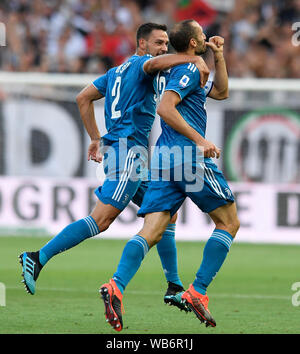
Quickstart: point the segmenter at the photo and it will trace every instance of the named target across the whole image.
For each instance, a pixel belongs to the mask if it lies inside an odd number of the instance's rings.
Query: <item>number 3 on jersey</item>
[[[112,115],[111,116],[112,119],[116,119],[121,117],[121,112],[120,110],[116,110],[116,107],[119,101],[120,97],[121,78],[121,76],[118,76],[115,81],[112,91],[112,97],[115,97],[112,103],[111,110]]]

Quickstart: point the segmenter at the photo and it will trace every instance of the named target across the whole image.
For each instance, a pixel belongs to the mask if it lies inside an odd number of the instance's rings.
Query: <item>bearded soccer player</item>
[[[196,274],[196,278],[186,291],[173,296],[181,299],[197,317],[201,322],[205,322],[207,326],[217,326],[208,308],[207,288],[221,267],[225,259],[239,227],[239,221],[237,216],[236,207],[232,193],[224,177],[211,159],[220,157],[220,151],[216,146],[205,139],[207,117],[205,108],[206,96],[219,100],[228,98],[228,80],[226,67],[223,55],[224,38],[217,36],[213,37],[207,42],[201,26],[195,20],[186,20],[175,25],[170,34],[170,42],[179,55],[202,55],[208,47],[213,51],[215,65],[215,74],[213,82],[208,82],[205,88],[198,87],[199,72],[193,63],[184,64],[171,68],[165,77],[166,87],[157,111],[162,119],[162,132],[157,142],[157,148],[152,157],[151,180],[138,214],[145,217],[143,229],[133,238],[138,238],[141,242],[134,248],[128,248],[129,241],[124,249],[117,269],[109,283],[103,284],[100,289],[104,301],[106,318],[112,326],[122,325],[122,318],[118,310],[122,303],[123,292],[128,284],[139,268],[144,257],[151,247],[160,240],[170,220],[176,213],[187,196],[204,212],[208,213],[215,225],[215,229],[205,245],[202,262]],[[180,148],[179,156],[170,160],[164,165],[165,156],[163,147],[171,149]],[[190,176],[183,173],[181,179],[174,177],[178,171],[196,170],[194,182],[189,178]],[[163,177],[166,168],[172,169],[168,179]],[[158,178],[154,179],[153,172],[158,169]],[[185,153],[188,148],[191,153],[187,159]],[[198,155],[202,150],[202,158]]]
[[[142,159],[137,151],[136,146],[147,148],[149,134],[152,127],[156,111],[157,83],[155,77],[158,72],[176,65],[192,61],[202,70],[201,78],[204,84],[208,70],[204,62],[189,56],[185,56],[174,54],[167,55],[168,38],[166,26],[151,23],[147,23],[140,26],[137,32],[137,52],[123,64],[110,70],[87,87],[77,96],[77,102],[84,125],[91,139],[88,151],[88,159],[98,162],[104,161],[106,173],[104,184],[95,191],[99,200],[90,215],[69,225],[40,249],[35,252],[25,252],[19,256],[22,266],[25,288],[30,294],[34,294],[36,290],[36,282],[41,270],[52,257],[75,246],[81,242],[106,230],[115,219],[124,209],[131,200],[140,206],[147,186],[142,177],[142,170],[137,178],[131,178],[135,168],[135,162]],[[168,289],[164,299],[166,303],[170,301],[168,297],[182,291],[183,287],[177,272],[177,254],[174,237],[176,215],[171,221],[165,232],[162,242],[157,247],[168,283]],[[101,138],[95,119],[93,101],[98,100],[105,97],[105,120],[108,133]],[[144,170],[147,163],[144,155],[144,160],[139,169]],[[174,303],[181,309],[186,309],[183,305]],[[100,139],[103,146],[104,156],[100,146]]]

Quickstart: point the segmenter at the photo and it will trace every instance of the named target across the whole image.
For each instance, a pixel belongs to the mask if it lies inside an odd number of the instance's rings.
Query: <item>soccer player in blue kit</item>
[[[140,267],[142,261],[149,249],[160,240],[170,220],[188,196],[203,212],[208,213],[215,225],[215,229],[205,245],[202,262],[196,274],[196,278],[186,291],[177,295],[196,315],[201,322],[205,322],[207,326],[216,326],[216,322],[208,309],[208,297],[206,291],[208,286],[221,267],[225,259],[239,227],[236,207],[232,193],[223,175],[210,158],[220,157],[220,151],[216,146],[205,139],[205,134],[207,118],[205,108],[206,96],[219,100],[228,98],[228,80],[226,66],[223,54],[224,38],[217,36],[213,37],[207,42],[201,26],[195,20],[185,20],[175,25],[170,34],[170,41],[176,52],[182,55],[202,55],[209,46],[214,54],[215,68],[214,82],[207,82],[205,89],[198,86],[199,72],[193,64],[185,64],[173,67],[165,77],[166,87],[157,111],[162,119],[162,132],[157,142],[157,148],[152,157],[151,180],[140,209],[137,215],[145,216],[143,228],[135,237],[140,241],[133,246],[128,242],[124,249],[117,269],[109,283],[103,284],[100,289],[104,302],[106,319],[113,326],[122,322],[111,300],[118,298],[121,307],[124,289]],[[163,161],[165,157],[162,147],[174,148],[180,146],[183,157],[185,148],[189,148],[192,153],[190,159],[186,158],[177,163],[175,157],[169,159],[172,163],[169,179],[161,177],[165,171]],[[196,183],[191,187],[189,176],[185,176],[181,179],[174,177],[179,167],[185,171],[192,167],[196,172]],[[158,169],[160,175],[154,179],[153,172]],[[111,282],[116,285],[112,291]],[[170,167],[170,162],[165,164]]]
[[[140,26],[137,32],[137,52],[123,64],[110,70],[84,89],[77,97],[77,102],[84,125],[91,139],[88,151],[88,159],[99,162],[103,161],[106,178],[102,186],[98,188],[95,192],[99,200],[90,215],[69,225],[65,228],[38,251],[34,252],[25,252],[19,256],[23,272],[23,280],[25,287],[30,294],[34,294],[36,289],[36,281],[41,270],[52,257],[75,246],[84,240],[105,231],[131,200],[140,206],[147,186],[141,177],[143,170],[147,164],[146,156],[140,156],[135,147],[140,146],[147,148],[149,134],[152,127],[156,112],[156,98],[158,94],[156,76],[158,72],[179,64],[193,61],[203,73],[201,78],[203,86],[208,70],[204,62],[191,56],[182,56],[175,54],[167,55],[168,38],[166,26],[151,23],[147,23]],[[165,236],[161,244],[157,247],[168,283],[167,294],[175,294],[183,288],[177,272],[177,256],[174,235],[174,217],[165,232]],[[93,101],[105,97],[105,118],[108,133],[101,138],[95,119]],[[144,164],[140,168],[140,175],[135,178],[130,178],[135,170],[135,161],[143,159]],[[103,145],[100,149],[100,138]],[[184,310],[185,306],[178,304]]]

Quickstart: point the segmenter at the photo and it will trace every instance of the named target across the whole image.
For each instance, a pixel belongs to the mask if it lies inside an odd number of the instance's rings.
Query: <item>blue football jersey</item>
[[[175,92],[180,96],[181,101],[176,107],[179,112],[189,125],[191,126],[205,138],[206,125],[207,117],[205,108],[206,98],[209,94],[213,86],[213,81],[208,81],[203,89],[200,86],[200,75],[199,71],[195,65],[191,63],[187,63],[172,68],[167,71],[161,73],[158,79],[157,86],[161,95],[166,91],[170,90]],[[192,163],[197,160],[197,152],[195,143],[179,133],[168,125],[161,118],[161,124],[162,132],[158,139],[152,156],[151,167],[153,171],[160,170],[167,170],[175,166],[181,166],[183,160]],[[191,147],[191,155],[185,154],[185,147]]]
[[[191,63],[175,66],[171,69],[162,73],[159,79],[161,83],[159,86],[165,90],[163,91],[174,91],[180,96],[181,102],[176,107],[179,112],[189,125],[204,137],[205,137],[207,117],[205,106],[206,98],[209,94],[213,86],[213,82],[209,80],[204,88],[200,88],[200,75],[199,71],[195,65]],[[161,119],[161,124],[162,132],[158,142],[161,145],[173,146],[174,144],[185,145],[195,144],[184,136],[179,133],[169,126]]]
[[[134,55],[124,63],[117,67],[112,68],[104,75],[96,79],[93,84],[105,98],[105,118],[107,133],[103,137],[111,141],[117,141],[121,138],[127,138],[129,137],[139,144],[144,146],[148,146],[148,138],[155,118],[156,106],[156,79],[143,71],[143,64],[152,57],[149,55],[142,56]]]

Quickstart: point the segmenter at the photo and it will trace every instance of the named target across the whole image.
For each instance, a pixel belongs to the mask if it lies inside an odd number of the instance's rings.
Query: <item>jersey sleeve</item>
[[[199,71],[194,64],[188,63],[190,64],[184,64],[184,66],[175,67],[171,72],[165,91],[172,91],[177,92],[181,99],[182,100],[200,86],[200,75]]]
[[[144,63],[150,59],[154,57],[153,56],[149,54],[147,54],[145,55],[140,57],[138,62],[139,68],[139,72],[143,75],[150,75],[146,73],[143,68]]]
[[[207,96],[209,95],[212,89],[214,84],[212,80],[208,80],[206,83],[204,89],[206,97]]]
[[[106,95],[107,79],[107,73],[94,80],[92,83],[100,93],[104,96]]]

